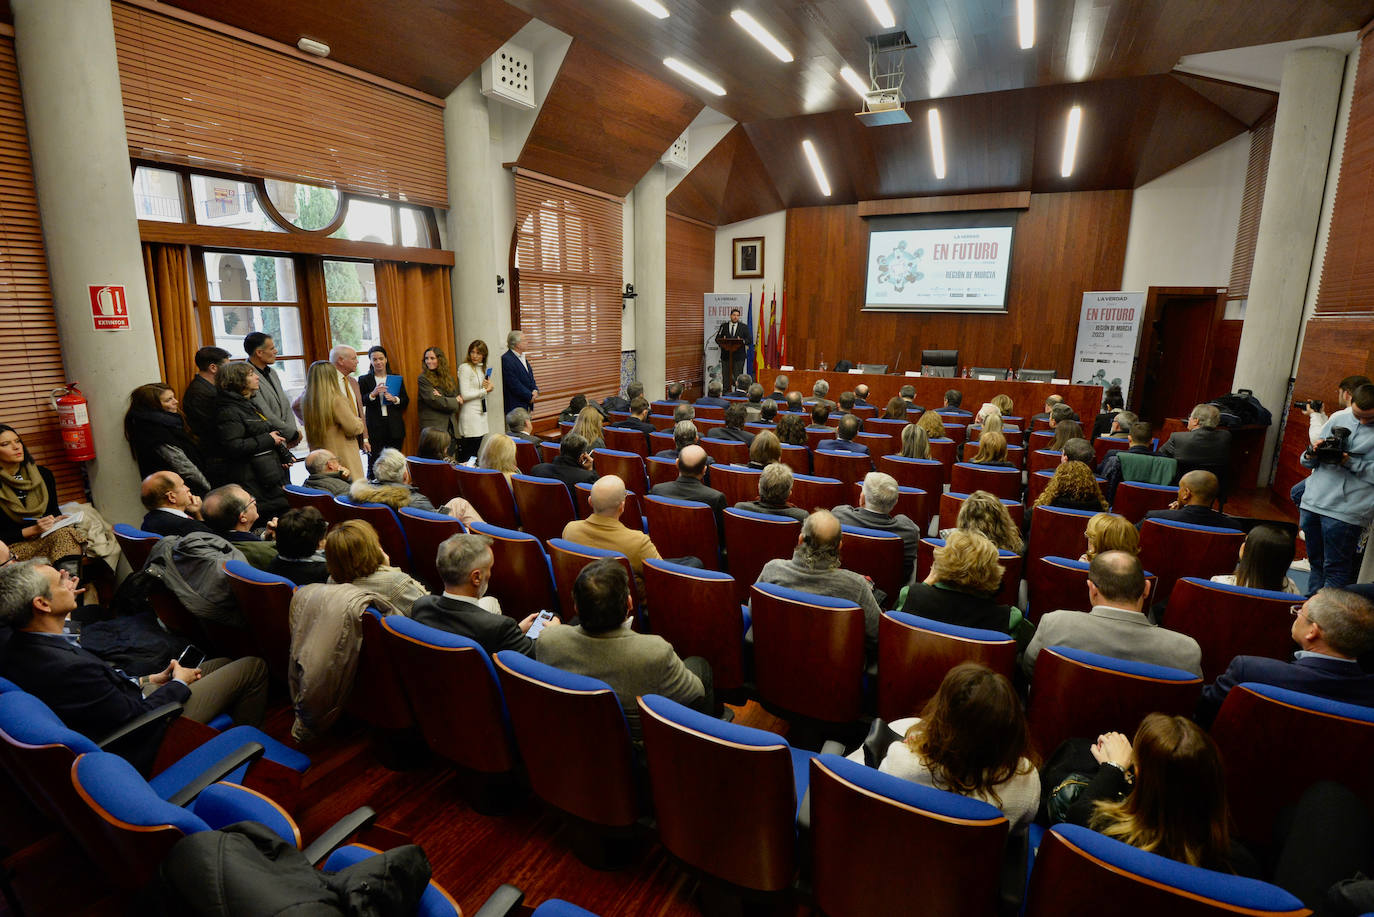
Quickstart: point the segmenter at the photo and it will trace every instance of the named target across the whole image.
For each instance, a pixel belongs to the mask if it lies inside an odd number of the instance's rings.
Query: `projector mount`
[[[866,126],[873,126],[911,122],[905,110],[902,89],[905,73],[905,52],[915,46],[903,29],[869,36],[866,40],[869,52],[869,91],[865,94],[863,110],[856,115]]]

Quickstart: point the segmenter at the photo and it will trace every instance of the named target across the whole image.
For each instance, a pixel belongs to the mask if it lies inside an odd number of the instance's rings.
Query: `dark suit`
[[[1144,518],[1172,521],[1237,530],[1244,530],[1242,523],[1237,519],[1207,507],[1195,505],[1188,505],[1176,510],[1166,509],[1148,511]]]
[[[705,396],[699,399],[693,404],[698,405],[726,407],[730,404],[722,397]]]
[[[641,432],[645,438],[646,448],[651,444],[650,435],[656,431],[653,425],[646,421],[630,416],[632,417],[608,425],[609,428],[635,430]]]
[[[704,484],[701,480],[680,474],[675,481],[659,483],[649,490],[650,495],[705,503],[710,506],[714,514],[718,530],[722,527],[724,510],[727,504],[724,494]]]
[[[809,515],[806,510],[790,505],[780,506],[758,501],[742,501],[735,504],[734,508],[758,513],[788,517],[804,522]]]
[[[285,559],[278,555],[272,559],[267,568],[267,572],[287,578],[298,586],[313,583],[325,583],[330,578],[325,560],[302,560]]]
[[[165,536],[173,535],[177,536],[200,532],[214,533],[214,530],[203,522],[160,509],[156,509],[146,513],[140,526],[143,531]]]
[[[1190,432],[1180,432],[1172,434],[1169,439],[1161,448],[1159,454],[1174,458],[1182,464],[1192,466],[1226,466],[1230,463],[1232,438],[1229,430],[1199,428]]]
[[[507,435],[513,439],[531,443],[537,446],[541,441],[539,437],[533,434],[518,432],[507,432]]]
[[[579,483],[594,483],[597,479],[598,475],[590,469],[584,468],[574,460],[568,459],[561,455],[552,462],[541,463],[531,468],[531,474],[535,476],[553,478],[560,480],[566,485],[576,505],[575,485]]]
[[[505,409],[508,413],[519,406],[532,411],[532,395],[538,389],[531,367],[526,366],[528,358],[523,361],[515,351],[508,349],[501,357],[503,397]]]
[[[1211,724],[1231,688],[1244,682],[1255,682],[1367,707],[1374,707],[1374,675],[1366,674],[1357,662],[1319,655],[1297,657],[1291,662],[1255,656],[1239,656],[1234,658],[1224,673],[1212,684],[1205,687],[1197,709],[1197,721],[1205,727]]]
[[[216,408],[217,390],[215,385],[198,374],[188,384],[182,397],[181,404],[187,427],[199,442],[212,446],[217,440],[215,434],[217,412]]]
[[[630,401],[618,395],[614,395],[607,398],[602,402],[601,407],[603,415],[613,412],[628,412],[630,409]]]
[[[922,534],[917,524],[904,514],[887,515],[866,508],[844,505],[834,508],[832,512],[841,524],[880,531],[898,535],[902,539],[904,550],[902,576],[904,582],[910,579],[915,565],[918,547]]]
[[[534,656],[534,642],[522,633],[517,623],[504,615],[493,614],[472,602],[443,595],[422,597],[414,602],[409,616],[418,623],[475,640],[490,654],[503,650],[514,650],[528,656]]]
[[[819,450],[838,452],[846,452],[865,455],[869,455],[869,447],[864,444],[841,439],[822,440],[818,445]]]
[[[751,339],[750,327],[744,322],[732,323],[728,320],[721,323],[717,334],[717,338],[732,338],[747,342],[731,354],[721,349],[722,371],[724,379],[729,382],[733,382],[734,378],[743,370],[747,349],[747,343]]]
[[[139,687],[93,654],[70,643],[60,636],[19,631],[12,634],[3,675],[47,704],[68,727],[97,742],[134,718],[168,703],[185,703],[191,696],[189,686],[171,680],[145,699]],[[119,752],[145,774],[150,771],[166,727],[145,729],[120,744]]]
[[[742,442],[747,445],[752,444],[755,434],[741,428],[719,427],[709,431],[708,437],[713,439]]]

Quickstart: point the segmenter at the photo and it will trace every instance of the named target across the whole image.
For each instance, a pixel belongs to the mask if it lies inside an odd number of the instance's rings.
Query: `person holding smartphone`
[[[468,346],[464,363],[458,368],[457,377],[462,404],[458,420],[460,437],[458,447],[458,460],[461,464],[476,456],[482,437],[489,431],[485,395],[494,389],[490,379],[491,370],[487,368],[488,348],[484,341],[475,338]]]

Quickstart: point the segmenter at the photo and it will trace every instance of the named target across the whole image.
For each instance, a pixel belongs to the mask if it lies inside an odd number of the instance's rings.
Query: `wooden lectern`
[[[714,340],[720,349],[722,357],[722,381],[727,391],[733,386],[735,378],[742,370],[742,357],[739,353],[744,347],[747,341],[741,338],[724,336],[723,332],[718,332]]]

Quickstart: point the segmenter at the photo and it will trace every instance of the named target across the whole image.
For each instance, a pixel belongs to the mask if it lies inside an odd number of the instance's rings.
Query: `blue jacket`
[[[1374,521],[1374,424],[1361,425],[1352,415],[1335,416],[1321,429],[1320,438],[1328,438],[1333,427],[1342,427],[1351,430],[1347,443],[1348,465],[1319,464],[1310,452],[1303,455],[1301,461],[1303,466],[1314,469],[1302,498],[1302,510],[1313,512],[1364,528]]]
[[[504,408],[508,412],[518,407],[532,410],[532,395],[538,388],[531,368],[527,368],[518,355],[512,350],[508,349],[501,357]]]
[[[1291,662],[1255,656],[1239,656],[1234,658],[1224,673],[1212,684],[1205,687],[1198,707],[1196,719],[1205,727],[1213,721],[1227,694],[1237,684],[1255,682],[1363,706],[1374,707],[1374,676],[1365,673],[1358,663],[1319,655],[1297,657]]]
[[[869,448],[866,444],[843,440],[838,439],[824,440],[818,444],[818,449],[827,451],[838,452],[846,452],[869,455]]]

